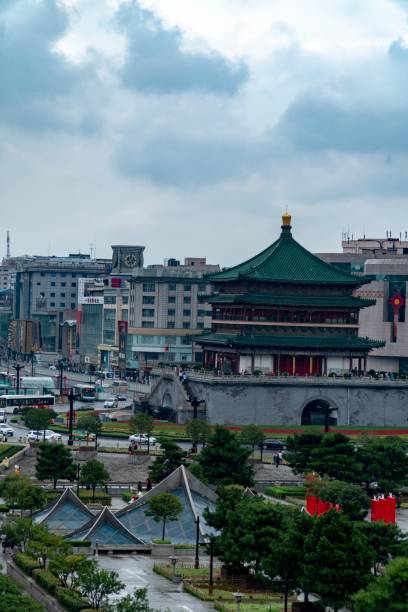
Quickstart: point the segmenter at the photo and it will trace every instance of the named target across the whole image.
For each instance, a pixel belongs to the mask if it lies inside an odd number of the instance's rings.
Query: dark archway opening
[[[301,419],[301,425],[320,425],[328,427],[337,425],[337,409],[325,400],[318,399],[310,402],[304,407]]]

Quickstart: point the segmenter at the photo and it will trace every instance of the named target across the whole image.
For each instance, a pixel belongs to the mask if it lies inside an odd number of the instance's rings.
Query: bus
[[[79,395],[80,400],[84,402],[91,402],[96,400],[96,394],[95,385],[91,384],[77,384],[73,387],[75,395]]]
[[[20,388],[25,390],[26,392],[34,395],[35,393],[42,394],[55,394],[55,384],[53,378],[45,376],[44,377],[40,377],[22,376],[20,380]]]
[[[55,403],[55,399],[53,395],[0,395],[0,409],[4,409],[7,414],[16,414],[21,412],[25,408],[41,408],[45,407],[53,409]]]

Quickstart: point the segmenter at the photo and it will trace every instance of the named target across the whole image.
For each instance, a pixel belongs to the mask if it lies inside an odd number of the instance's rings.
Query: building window
[[[55,302],[50,302],[50,307],[55,307]]]
[[[153,296],[143,296],[143,304],[155,304],[155,297]]]
[[[116,304],[116,296],[111,296],[107,295],[105,296],[104,297],[104,303],[107,304]]]
[[[171,304],[172,304],[176,303],[176,299],[175,296],[169,296],[168,299],[168,303]]]
[[[51,292],[50,295],[50,297],[55,297],[55,292]]]
[[[154,313],[154,309],[142,309],[142,316],[147,317],[154,317],[155,311]]]
[[[175,291],[176,289],[176,284],[174,283],[169,283],[168,286],[168,290],[171,291]]]
[[[152,321],[142,321],[142,328],[153,328],[154,326],[154,322]]]
[[[40,275],[40,276],[44,277],[45,276],[45,272],[41,272]]]
[[[61,297],[65,297],[65,293],[61,293],[60,296]]]
[[[191,310],[187,309],[184,309],[183,312],[183,316],[186,317],[190,317],[191,315]]]
[[[143,283],[143,292],[155,292],[155,284],[153,283]]]
[[[54,272],[53,272],[49,275],[52,277],[56,277],[56,273]]]
[[[65,271],[64,273],[63,271],[61,274],[61,277],[65,277],[66,275]]]
[[[53,281],[49,284],[52,286],[55,286],[56,285],[55,281]]]
[[[168,322],[167,327],[170,329],[174,329],[175,327],[175,323],[174,321],[172,322]]]
[[[191,297],[184,297],[183,301],[185,305],[186,304],[191,304]]]
[[[76,304],[75,303],[71,303],[71,309],[74,310],[75,310],[76,306]]]
[[[121,314],[122,320],[127,321],[128,319],[128,309],[122,309]]]
[[[184,285],[184,291],[189,292],[191,291],[191,285]]]
[[[61,282],[61,286],[65,287],[66,286],[66,282]]]
[[[71,285],[71,287],[76,287],[77,285],[77,283],[76,282],[72,282]]]
[[[197,324],[197,328],[199,329],[203,329],[204,327],[204,322],[198,322]]]
[[[37,286],[41,286],[41,282],[37,282]]]
[[[61,302],[60,304],[60,308],[65,308],[66,304],[65,306],[65,302]]]
[[[175,309],[168,309],[168,313],[167,311],[168,316],[175,316]]]
[[[122,299],[122,303],[124,304],[128,304],[129,302],[129,296],[125,295],[124,295]]]
[[[190,327],[190,323],[188,322],[183,322],[183,329],[189,329]]]
[[[191,337],[189,336],[182,336],[181,339],[181,345],[190,345],[191,343]]]
[[[206,311],[204,310],[198,310],[197,312],[197,316],[200,317],[204,317],[206,313]]]
[[[75,293],[71,293],[71,298],[75,298],[76,296],[76,294]]]

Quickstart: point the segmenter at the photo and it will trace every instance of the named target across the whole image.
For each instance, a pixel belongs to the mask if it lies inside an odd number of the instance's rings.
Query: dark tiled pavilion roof
[[[209,333],[194,337],[194,340],[204,345],[216,345],[228,347],[250,347],[284,349],[306,349],[359,350],[364,350],[382,347],[385,343],[381,341],[358,337],[330,336],[291,336],[293,335],[281,336],[268,334],[250,335],[232,335],[216,333]]]

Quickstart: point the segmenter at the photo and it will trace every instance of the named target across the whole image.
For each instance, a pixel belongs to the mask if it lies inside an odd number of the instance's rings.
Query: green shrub
[[[16,553],[13,558],[16,565],[25,573],[31,576],[33,571],[36,569],[40,569],[40,566],[37,560],[31,555],[27,553]]]
[[[1,462],[4,458],[8,458],[12,456],[25,447],[22,445],[0,444],[0,460]]]
[[[80,596],[80,594],[74,591],[61,587],[57,589],[56,594],[58,600],[68,611],[73,612],[81,611],[90,607],[90,602],[86,599]]]
[[[88,540],[85,540],[81,541],[69,541],[69,544],[73,547],[87,547],[91,546],[92,542]]]
[[[102,492],[96,491],[94,501],[103,505],[110,506],[112,498],[111,495]],[[80,499],[86,503],[93,503],[93,497],[92,490],[82,489],[79,495]]]
[[[40,569],[36,569],[32,571],[32,575],[36,582],[48,592],[53,595],[55,594],[57,588],[60,584],[59,579],[51,572],[47,570]]]
[[[0,512],[5,513],[9,511],[10,509],[10,507],[6,504],[0,504]]]
[[[306,493],[305,488],[301,486],[267,486],[264,491],[266,495],[278,498],[283,499],[288,496],[299,497],[305,497]]]
[[[123,492],[121,496],[122,500],[127,503],[130,502],[132,495],[130,492],[126,491],[127,492]]]
[[[169,539],[155,539],[151,541],[153,542],[151,543],[158,544],[171,544],[171,540]]]

